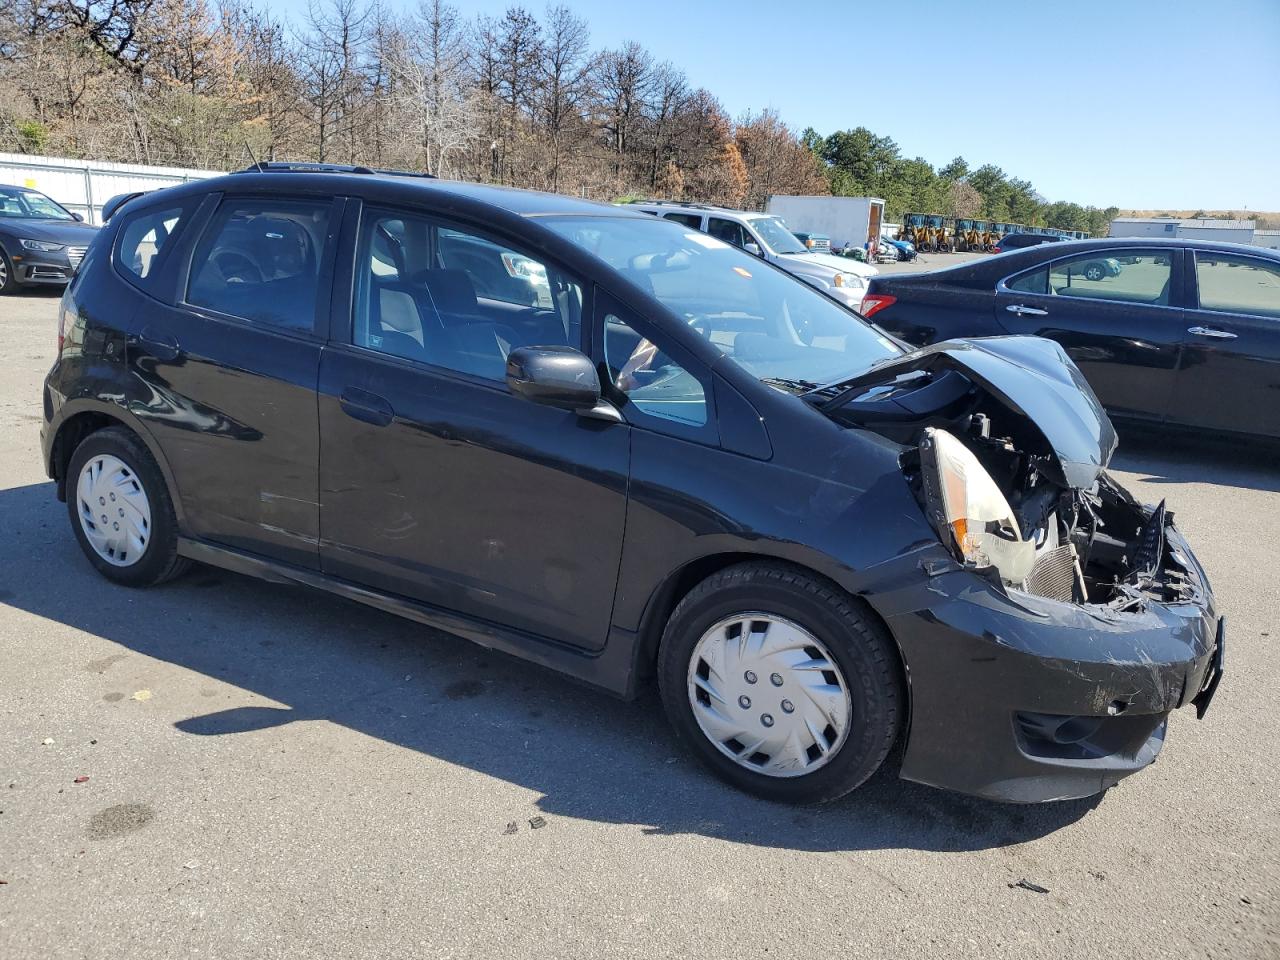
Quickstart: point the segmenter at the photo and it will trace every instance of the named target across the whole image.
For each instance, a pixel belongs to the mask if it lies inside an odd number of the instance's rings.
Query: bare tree
[[[397,109],[397,115],[408,121],[417,132],[420,165],[430,173],[447,174],[453,155],[463,149],[478,136],[479,118],[468,89],[466,43],[456,9],[438,0],[423,0],[406,30],[399,32],[388,49],[389,66],[394,82],[390,98]]]
[[[536,19],[523,7],[510,7],[498,23],[498,44],[499,66],[496,94],[502,105],[499,152],[500,164],[499,179],[514,185],[519,177],[515,164],[523,166],[521,152],[527,125],[522,121],[533,113],[538,87],[538,76],[542,52],[541,29]]]
[[[830,189],[816,157],[800,143],[796,135],[772,109],[756,114],[747,113],[735,124],[734,139],[748,174],[748,189],[744,203],[750,208],[762,210],[771,194],[828,194]]]
[[[615,179],[621,182],[626,172],[626,159],[632,138],[642,118],[653,84],[653,57],[635,42],[628,42],[621,49],[604,53],[598,60],[595,81],[599,106],[599,124],[613,154],[613,172]]]
[[[594,61],[589,48],[589,29],[586,21],[564,6],[554,6],[547,11],[537,112],[550,147],[546,184],[553,191],[560,189],[561,160],[566,136],[581,129],[583,122],[582,111],[590,89],[590,82]]]
[[[651,142],[649,177],[650,187],[656,187],[660,173],[669,159],[670,138],[676,118],[685,105],[688,97],[688,85],[684,72],[665,60],[653,69],[650,85],[651,98],[647,106],[648,135]]]
[[[244,121],[242,132],[254,155],[260,159],[271,159],[292,152],[300,137],[301,116],[298,106],[302,100],[302,86],[285,28],[267,13],[247,6],[225,9],[228,15],[224,21],[235,39],[239,54],[237,73],[243,84]]]
[[[393,165],[608,199],[629,192],[653,192],[726,202],[757,201],[769,192],[824,180],[825,172],[776,115],[747,116],[735,128],[712,93],[689,89],[684,72],[633,43],[600,54],[592,50],[587,22],[557,0],[539,17],[516,5],[497,18],[465,18],[446,0],[423,0],[407,15],[392,14],[376,0],[315,0],[290,27],[257,0],[0,0],[0,148],[136,161],[226,167],[254,156]]]
[[[362,61],[371,37],[371,11],[357,0],[324,0],[323,5],[313,0],[308,5],[304,31],[296,35],[304,96],[312,111],[318,159],[322,162],[328,161],[345,146],[346,160],[354,159],[360,137],[359,118],[363,88]]]

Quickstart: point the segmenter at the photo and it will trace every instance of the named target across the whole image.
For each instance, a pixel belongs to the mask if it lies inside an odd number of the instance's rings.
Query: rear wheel
[[[832,800],[858,787],[877,770],[897,738],[905,702],[899,662],[891,639],[869,610],[828,581],[782,564],[747,563],[722,570],[694,588],[679,604],[669,620],[660,651],[659,682],[666,713],[681,739],[720,777],[745,791],[773,800],[802,803]]]
[[[187,561],[177,555],[177,526],[173,505],[160,470],[139,437],[122,427],[111,427],[87,436],[72,454],[67,473],[67,506],[73,530],[87,558],[104,577],[127,586],[149,586],[172,578],[186,569]]]
[[[1085,268],[1084,272],[1085,278],[1091,281],[1098,281],[1104,278],[1105,271],[1102,265],[1097,263],[1090,263]]]

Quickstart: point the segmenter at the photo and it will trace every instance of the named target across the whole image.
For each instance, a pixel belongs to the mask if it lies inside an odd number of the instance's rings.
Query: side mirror
[[[601,389],[598,374],[590,359],[578,350],[568,346],[534,346],[513,349],[507,358],[506,380],[511,393],[536,403],[574,411],[591,411],[600,401]]]
[[[85,217],[81,214],[76,212],[72,212],[72,217],[75,221],[83,223],[85,221]]]
[[[742,248],[749,254],[759,257],[762,255],[761,247],[756,243],[752,241],[747,241]]]

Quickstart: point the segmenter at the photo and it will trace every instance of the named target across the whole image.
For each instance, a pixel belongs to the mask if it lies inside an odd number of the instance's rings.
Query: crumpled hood
[[[87,246],[97,234],[97,228],[83,223],[49,220],[25,219],[7,219],[0,219],[0,230],[13,237],[78,246]]]
[[[831,254],[811,253],[786,254],[782,257],[785,261],[809,263],[837,271],[855,274],[867,278],[879,275],[878,269],[874,267],[850,258],[836,256]]]
[[[1115,430],[1089,384],[1058,343],[1044,338],[1024,336],[1003,336],[940,342],[882,363],[844,386],[868,387],[891,382],[903,374],[919,370],[941,373],[953,368],[1012,411],[1025,417],[1045,441],[1058,475],[1052,479],[1066,486],[1088,490],[1111,460],[1117,445]]]

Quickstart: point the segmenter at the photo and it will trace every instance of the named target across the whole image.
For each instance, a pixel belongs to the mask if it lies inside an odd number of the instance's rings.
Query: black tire
[[[859,787],[880,767],[896,741],[905,718],[906,698],[902,669],[896,646],[884,627],[866,605],[823,578],[781,563],[749,562],[727,568],[702,581],[681,600],[668,621],[659,651],[658,680],[665,711],[680,740],[719,777],[744,791],[774,801],[804,804],[831,801]],[[783,617],[809,631],[827,647],[845,679],[852,700],[853,714],[848,735],[834,757],[813,772],[783,779],[752,771],[726,756],[703,734],[689,701],[688,678],[690,660],[702,635],[720,620],[749,610]]]
[[[6,253],[0,248],[0,295],[8,295],[16,292],[19,286],[14,268],[11,261]]]
[[[105,578],[126,586],[141,587],[156,585],[181,575],[189,567],[189,561],[177,555],[178,528],[173,504],[162,473],[145,445],[135,434],[123,427],[111,427],[91,434],[82,441],[71,456],[67,472],[67,503],[69,518],[76,538],[89,561]],[[117,566],[100,557],[90,543],[82,525],[77,486],[83,468],[92,458],[109,454],[123,462],[142,486],[151,510],[150,538],[139,560],[127,566]]]
[[[1097,263],[1091,263],[1085,266],[1084,275],[1087,280],[1094,281],[1099,281],[1105,277],[1105,271],[1102,265]]]

